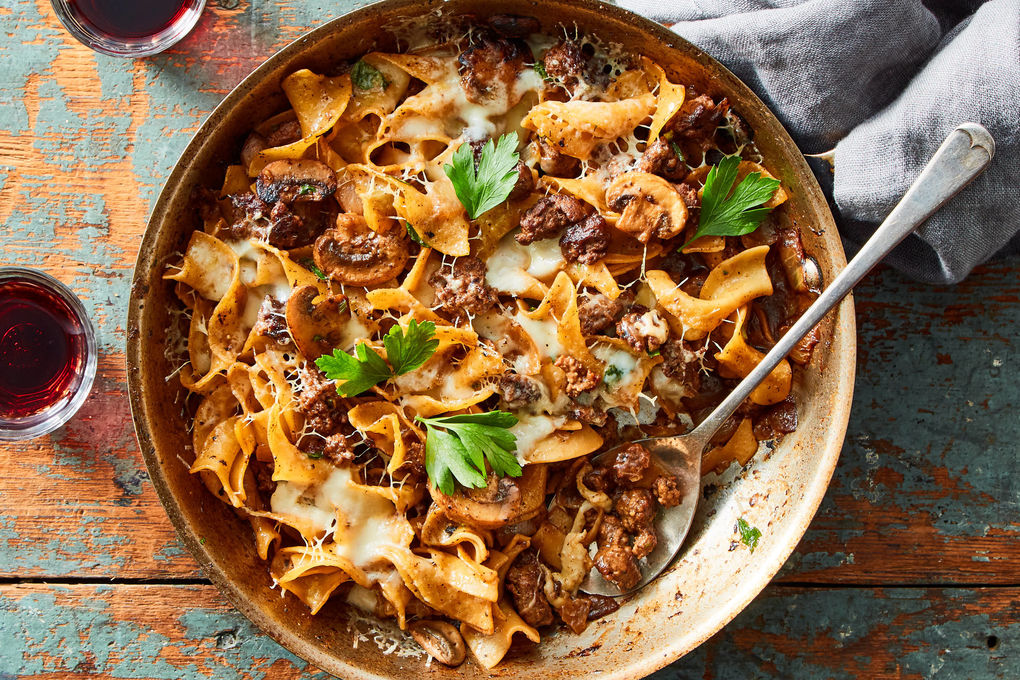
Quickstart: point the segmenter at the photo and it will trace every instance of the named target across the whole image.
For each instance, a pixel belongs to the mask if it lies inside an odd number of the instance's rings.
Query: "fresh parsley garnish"
[[[723,158],[718,165],[709,170],[702,193],[702,202],[698,228],[695,234],[681,249],[702,236],[740,236],[754,231],[772,209],[760,206],[771,199],[780,184],[779,180],[765,177],[759,172],[750,173],[734,187],[741,158],[735,155]]]
[[[323,458],[323,451],[316,451],[314,450],[306,452],[306,455],[308,458],[317,460]]]
[[[748,522],[742,518],[738,518],[737,523],[737,527],[741,538],[741,542],[749,547],[751,553],[753,553],[762,534],[758,528],[750,526]]]
[[[389,363],[364,343],[356,344],[354,356],[335,348],[332,355],[323,355],[314,361],[318,368],[323,371],[328,379],[337,381],[337,392],[342,396],[355,396],[386,380],[407,373],[420,367],[437,349],[439,342],[435,337],[435,324],[430,321],[419,323],[415,320],[411,320],[406,331],[399,326],[393,326],[383,339]]]
[[[405,221],[405,228],[408,234],[412,241],[424,247],[428,247],[427,243],[418,233],[413,226],[409,222]]]
[[[543,62],[537,60],[533,67],[534,71],[546,82],[554,82],[554,78],[548,74]]]
[[[315,191],[315,187],[309,184],[302,184],[299,188],[298,196],[302,196],[307,195],[312,193]]]
[[[485,142],[476,166],[471,145],[464,142],[453,154],[452,161],[442,167],[452,183],[458,198],[467,211],[470,218],[474,219],[505,201],[517,183],[518,178],[516,167],[520,159],[517,151],[518,139],[516,131],[501,136],[495,146],[490,138]]]
[[[521,465],[514,454],[516,450],[516,436],[508,429],[519,422],[512,413],[497,410],[491,412],[430,418],[416,417],[426,428],[425,465],[429,478],[442,493],[449,495],[454,494],[454,481],[467,488],[484,488],[487,484],[486,461],[493,472],[502,476],[518,477],[523,474]]]
[[[350,74],[353,84],[358,88],[362,90],[385,89],[389,83],[380,71],[370,64],[362,60],[355,63],[351,69]]]
[[[621,379],[623,374],[622,370],[618,367],[614,365],[609,365],[604,369],[603,380],[606,385],[611,385]]]
[[[299,261],[301,265],[313,273],[318,279],[325,281],[327,277],[311,258],[305,258]]]

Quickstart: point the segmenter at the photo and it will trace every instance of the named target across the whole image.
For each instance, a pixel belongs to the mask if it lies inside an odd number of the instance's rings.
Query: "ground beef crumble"
[[[524,621],[535,628],[553,623],[552,610],[543,590],[545,577],[535,551],[530,549],[522,552],[507,571],[505,584],[514,601],[515,608]]]
[[[514,237],[522,245],[528,245],[535,241],[553,237],[559,235],[562,230],[585,219],[589,212],[585,203],[570,196],[559,194],[554,194],[543,198],[538,201],[522,215],[520,232]]]
[[[585,391],[595,388],[601,381],[601,375],[589,369],[577,359],[567,355],[562,355],[555,361],[555,365],[563,370],[566,375],[566,381],[565,390],[568,396],[575,398]]]
[[[667,474],[653,475],[650,452],[641,444],[631,444],[625,448],[612,460],[587,472],[582,479],[585,485],[592,489],[604,492],[613,499],[612,509],[605,516],[599,529],[594,564],[603,577],[626,591],[640,582],[641,574],[638,560],[650,554],[658,544],[654,523],[659,507],[672,507],[680,503],[680,491],[677,479]]]
[[[474,314],[481,314],[493,308],[498,302],[495,292],[485,281],[486,269],[485,263],[473,256],[457,258],[452,267],[448,265],[444,266],[430,276],[427,283],[435,289],[437,300],[445,312],[455,317],[460,317],[463,313]]]

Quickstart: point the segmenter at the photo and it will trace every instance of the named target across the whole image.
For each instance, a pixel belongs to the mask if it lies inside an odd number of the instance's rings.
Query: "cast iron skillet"
[[[371,640],[352,647],[355,632],[367,630],[363,617],[350,617],[345,605],[332,601],[314,618],[299,601],[272,588],[266,565],[257,558],[249,525],[208,492],[181,460],[191,457],[182,387],[165,377],[174,370],[164,355],[171,311],[179,305],[162,272],[199,222],[189,198],[194,186],[219,187],[227,163],[236,158],[245,135],[256,123],[285,108],[280,79],[297,69],[328,70],[338,62],[374,49],[393,49],[393,37],[383,29],[397,20],[428,15],[517,13],[539,17],[547,32],[573,25],[656,60],[673,77],[715,97],[726,96],[749,123],[770,170],[780,178],[792,197],[779,213],[800,226],[806,250],[817,258],[826,281],[847,263],[826,201],[803,157],[777,119],[745,85],[712,58],[658,24],[597,0],[558,0],[538,3],[525,0],[386,0],[338,18],[304,35],[269,59],[229,94],[201,127],[170,174],[152,212],[137,259],[129,306],[127,355],[129,391],[137,438],[156,491],[181,539],[229,601],[269,635],[309,663],[347,679],[404,678],[417,671],[448,677],[474,677],[482,670],[470,660],[455,670],[381,651]],[[713,481],[718,488],[702,505],[682,555],[671,571],[624,603],[618,612],[594,623],[579,637],[563,631],[545,637],[540,645],[512,652],[491,674],[538,680],[573,677],[634,678],[646,675],[683,656],[723,627],[762,590],[796,546],[822,499],[841,448],[850,409],[855,365],[855,331],[852,303],[849,297],[829,321],[812,363],[797,386],[801,426],[768,456],[760,456],[745,470]],[[763,536],[754,554],[741,544],[731,551],[738,516],[761,529]]]

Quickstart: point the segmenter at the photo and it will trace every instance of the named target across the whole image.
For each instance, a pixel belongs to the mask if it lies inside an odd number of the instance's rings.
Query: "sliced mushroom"
[[[474,527],[485,529],[495,529],[532,518],[540,512],[544,504],[547,467],[543,464],[525,465],[522,477],[512,478],[490,474],[487,487],[479,489],[459,489],[450,497],[431,487],[433,499],[450,519]]]
[[[323,296],[317,304],[312,302],[321,294],[315,286],[304,286],[293,291],[288,299],[286,309],[286,321],[292,338],[303,356],[312,361],[325,354],[331,352],[333,348],[342,346],[347,323],[350,315],[346,297],[330,294]]]
[[[821,292],[821,273],[816,261],[805,255],[799,231],[793,228],[784,228],[779,230],[778,247],[779,259],[788,283],[796,291],[802,293],[812,292],[817,294]]]
[[[466,646],[462,636],[458,629],[448,622],[431,619],[415,621],[409,625],[409,631],[417,643],[432,657],[447,666],[457,666],[464,661],[466,654]]]
[[[341,283],[359,286],[367,286],[380,284],[393,278],[403,270],[409,258],[408,240],[399,230],[391,230],[387,233],[381,233],[370,230],[363,215],[341,214],[337,216],[335,227],[325,232],[316,240],[313,253],[316,264],[328,277]]]
[[[268,146],[265,138],[256,132],[252,132],[246,139],[242,147],[240,156],[243,166],[246,170],[250,167],[252,162],[258,154],[265,150]]]
[[[322,162],[311,159],[287,160],[273,161],[265,166],[256,181],[256,192],[263,201],[271,205],[281,201],[288,203],[296,201],[320,201],[334,194],[337,188],[337,178],[332,169]]]
[[[652,235],[665,239],[671,238],[681,233],[687,221],[688,209],[680,193],[666,180],[653,174],[637,171],[631,171],[618,176],[609,187],[606,193],[606,200],[609,207],[622,213],[615,227],[646,244]]]

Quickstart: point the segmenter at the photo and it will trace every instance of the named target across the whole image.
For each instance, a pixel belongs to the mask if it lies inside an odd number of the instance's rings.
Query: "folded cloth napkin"
[[[618,0],[619,5],[664,23],[726,65],[768,104],[806,154],[835,150],[834,171],[819,161],[812,164],[832,203],[841,232],[849,246],[862,243],[884,219],[949,132],[965,120],[982,123],[997,141],[996,157],[985,173],[928,221],[886,260],[921,281],[953,284],[996,253],[1020,253],[1020,0],[693,0]]]

